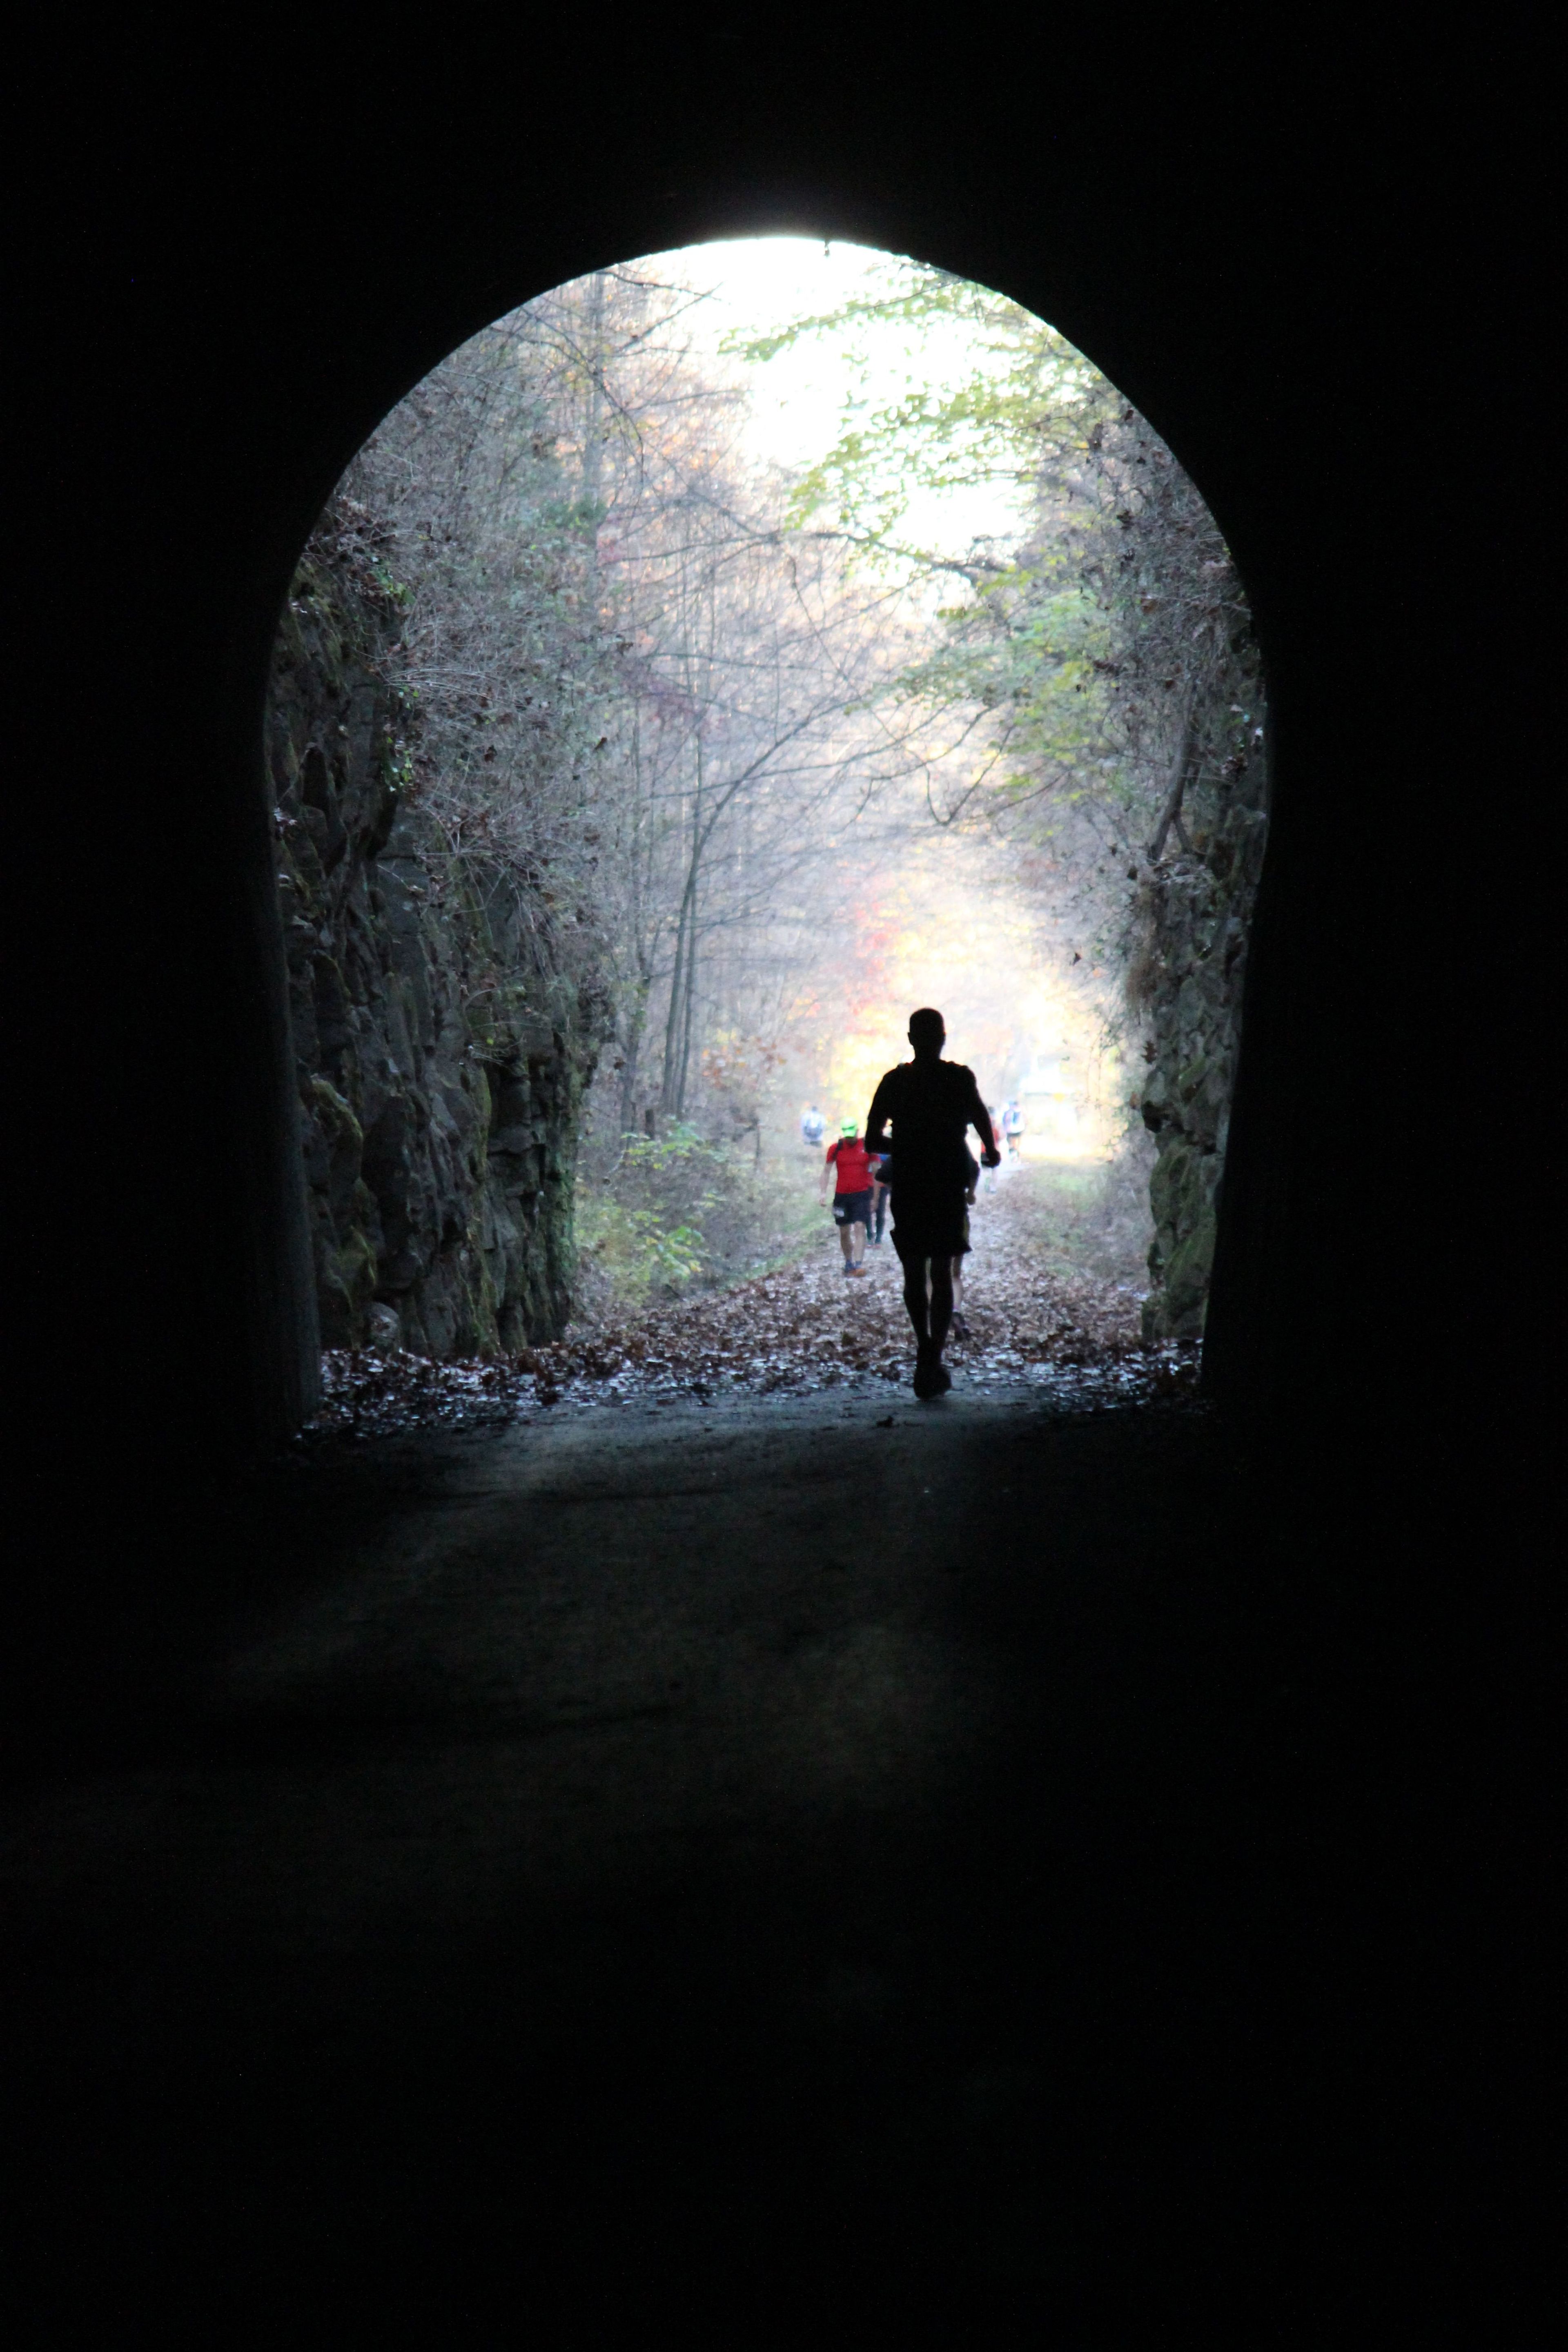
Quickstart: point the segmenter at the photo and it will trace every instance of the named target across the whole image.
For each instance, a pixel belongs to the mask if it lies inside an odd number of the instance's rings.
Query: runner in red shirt
[[[839,1138],[826,1150],[819,1190],[819,1202],[826,1206],[828,1169],[836,1172],[836,1190],[832,1213],[838,1227],[846,1276],[863,1276],[868,1227],[870,1221],[874,1161],[859,1139],[858,1123],[852,1119],[842,1122]]]

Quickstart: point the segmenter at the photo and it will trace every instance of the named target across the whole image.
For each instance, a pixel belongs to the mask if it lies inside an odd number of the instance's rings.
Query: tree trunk
[[[666,1114],[679,1116],[683,1104],[690,1041],[691,1006],[691,975],[695,966],[698,879],[706,836],[703,827],[703,762],[700,733],[696,744],[697,775],[690,851],[679,911],[675,962],[667,1018],[661,1108]]]
[[[640,976],[630,1004],[620,1092],[619,1131],[623,1136],[634,1129],[641,1046],[646,1028],[648,999],[648,985],[646,976]]]
[[[660,1110],[668,1116],[675,1111],[679,1039],[680,1035],[691,899],[691,884],[689,871],[679,914],[676,950],[666,1022],[663,1070],[660,1095]]]
[[[582,493],[587,603],[596,620],[599,607],[598,546],[603,467],[603,421],[605,404],[604,330],[605,298],[605,274],[601,272],[591,277],[588,289],[585,336],[588,368],[582,464]]]
[[[691,1050],[698,951],[698,943],[694,903],[691,930],[687,961],[681,1050],[676,1104],[676,1117],[684,1117]]]
[[[1179,837],[1185,839],[1180,825],[1181,806],[1188,773],[1195,688],[1189,684],[1185,696],[1176,751],[1163,803],[1154,834],[1148,845],[1148,855],[1152,862],[1158,863],[1163,855],[1166,840],[1173,826],[1177,827]]]

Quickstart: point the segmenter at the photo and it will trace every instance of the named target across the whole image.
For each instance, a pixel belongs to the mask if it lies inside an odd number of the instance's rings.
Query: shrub
[[[577,1222],[581,1313],[593,1320],[738,1280],[798,1251],[813,1221],[810,1207],[779,1169],[757,1161],[752,1150],[706,1139],[693,1125],[680,1121],[660,1136],[624,1135],[614,1160],[599,1173],[584,1169],[578,1186]]]

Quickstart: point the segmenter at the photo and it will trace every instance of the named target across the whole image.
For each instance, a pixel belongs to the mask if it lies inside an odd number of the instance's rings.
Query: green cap
[[[840,1133],[844,1138],[851,1138],[857,1136],[858,1132],[858,1122],[854,1119],[847,1119],[841,1122]]]

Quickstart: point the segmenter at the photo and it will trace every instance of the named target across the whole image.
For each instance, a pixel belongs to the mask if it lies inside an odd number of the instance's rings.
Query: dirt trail
[[[836,1236],[825,1215],[820,1236],[797,1262],[716,1295],[700,1295],[614,1328],[573,1331],[561,1342],[530,1350],[513,1365],[433,1365],[409,1356],[340,1355],[328,1358],[326,1404],[316,1427],[322,1432],[367,1433],[531,1416],[538,1409],[624,1402],[660,1396],[806,1395],[841,1388],[874,1393],[909,1386],[913,1349],[891,1237],[868,1252],[864,1276],[846,1278]],[[964,1336],[952,1340],[949,1360],[958,1382],[976,1393],[1026,1387],[1067,1408],[1087,1410],[1183,1391],[1194,1382],[1198,1351],[1189,1344],[1144,1348],[1138,1330],[1142,1293],[1123,1265],[1116,1277],[1074,1268],[1050,1247],[1055,1220],[1035,1171],[1026,1169],[984,1188],[971,1214],[973,1250],[965,1263]]]

